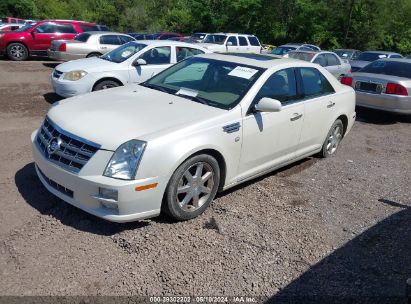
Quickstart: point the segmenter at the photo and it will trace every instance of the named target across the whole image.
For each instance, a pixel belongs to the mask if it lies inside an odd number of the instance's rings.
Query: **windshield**
[[[147,46],[148,45],[144,44],[133,42],[129,42],[99,57],[102,59],[113,62],[118,63],[120,63],[126,60]]]
[[[292,51],[288,53],[289,58],[297,59],[306,61],[310,62],[315,55],[317,53],[300,52],[296,51]]]
[[[389,55],[382,53],[377,53],[363,52],[358,56],[356,60],[363,61],[374,61],[380,59],[389,57],[387,56]]]
[[[204,43],[225,44],[224,43],[227,37],[226,35],[216,35],[212,34],[214,35],[206,35],[208,36],[204,39]]]
[[[271,52],[271,54],[278,55],[283,55],[291,51],[296,49],[297,48],[293,47],[279,46],[281,47],[274,48]]]
[[[359,72],[379,74],[383,74],[387,75],[407,78],[411,78],[411,63],[406,63],[402,61],[393,61],[380,60],[372,62],[365,67],[360,70]]]
[[[35,23],[28,23],[26,24],[22,27],[14,31],[17,32],[23,32],[27,30],[37,24]]]
[[[205,34],[199,33],[195,33],[190,36],[196,39],[203,39],[205,36]]]
[[[337,54],[340,58],[350,58],[351,56],[354,52],[355,51],[349,50],[344,50],[340,49],[338,50],[333,50],[333,52]]]
[[[193,57],[179,63],[160,73],[141,85],[182,97],[211,106],[229,110],[237,105],[253,84],[264,71],[263,69],[252,66],[239,65],[235,63],[205,58],[197,58]]]

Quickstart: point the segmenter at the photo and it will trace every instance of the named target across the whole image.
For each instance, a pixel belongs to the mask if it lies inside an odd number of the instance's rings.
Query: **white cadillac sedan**
[[[199,215],[210,205],[218,190],[224,190],[298,160],[317,153],[325,157],[335,154],[341,140],[350,131],[355,119],[355,94],[352,88],[341,84],[327,71],[318,65],[293,59],[281,59],[270,56],[250,54],[204,54],[184,60],[141,84],[100,91],[64,100],[50,109],[41,127],[33,133],[31,139],[37,174],[46,188],[61,199],[96,216],[115,222],[126,222],[157,216],[162,210],[177,220],[189,220]]]
[[[51,76],[51,81],[54,91],[59,95],[65,97],[69,97],[94,91],[130,84],[143,82],[163,70],[180,61],[189,57],[210,52],[203,47],[188,43],[166,40],[150,40],[148,41],[129,42],[99,57],[85,58],[71,61],[58,65],[54,70]]]

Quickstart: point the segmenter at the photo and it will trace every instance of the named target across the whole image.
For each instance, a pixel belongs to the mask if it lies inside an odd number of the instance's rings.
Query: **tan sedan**
[[[49,59],[65,61],[89,57],[98,57],[112,50],[125,43],[136,40],[134,38],[128,35],[114,32],[86,32],[79,34],[72,40],[59,40],[53,41],[47,52]]]

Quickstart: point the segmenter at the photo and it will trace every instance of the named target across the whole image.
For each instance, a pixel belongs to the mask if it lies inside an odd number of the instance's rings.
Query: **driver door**
[[[252,176],[293,159],[300,140],[304,117],[304,105],[301,101],[299,90],[297,86],[295,70],[290,68],[274,72],[267,80],[255,97],[254,104],[258,102],[262,97],[267,97],[279,100],[282,104],[282,108],[280,112],[258,112],[252,111],[253,104],[243,120],[243,140],[241,160],[239,167],[239,180],[245,179]]]
[[[160,47],[155,47],[148,50],[139,56],[132,64],[130,68],[130,83],[140,83],[145,81],[162,71],[171,66],[175,61],[175,53],[172,57],[171,46],[162,46]],[[146,63],[145,65],[138,65],[137,62],[138,59],[144,59]]]

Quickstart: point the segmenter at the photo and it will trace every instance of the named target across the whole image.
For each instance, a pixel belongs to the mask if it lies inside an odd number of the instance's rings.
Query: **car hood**
[[[101,148],[114,151],[123,143],[132,139],[149,140],[160,137],[204,121],[227,111],[205,105],[184,98],[136,85],[130,85],[91,93],[74,97],[61,101],[50,109],[47,115],[54,123],[67,132],[101,145]]]
[[[357,60],[354,60],[350,61],[351,66],[354,67],[362,68],[369,64],[371,62],[367,61],[361,61]]]
[[[60,64],[56,67],[57,70],[63,72],[68,72],[76,70],[83,70],[89,73],[93,72],[97,72],[110,71],[115,69],[118,67],[118,63],[111,62],[97,57],[92,57],[90,58],[85,58],[71,61]]]

